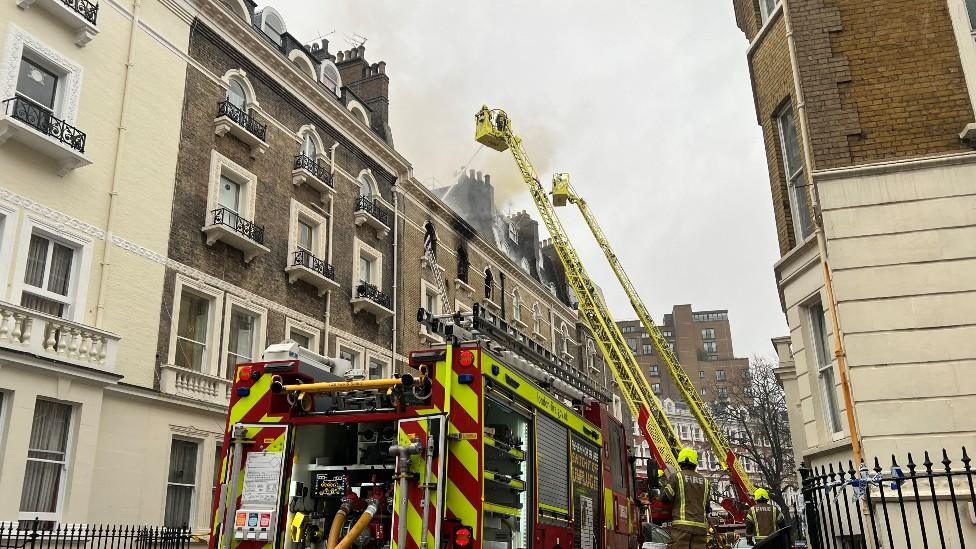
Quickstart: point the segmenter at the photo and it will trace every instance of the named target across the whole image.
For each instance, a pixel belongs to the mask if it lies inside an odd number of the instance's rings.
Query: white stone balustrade
[[[217,377],[169,364],[161,365],[160,388],[163,393],[219,405],[228,406],[231,388],[231,382],[221,377]]]
[[[0,301],[0,347],[30,353],[40,357],[100,370],[110,373],[116,373],[116,357],[121,338],[117,335],[85,325]]]

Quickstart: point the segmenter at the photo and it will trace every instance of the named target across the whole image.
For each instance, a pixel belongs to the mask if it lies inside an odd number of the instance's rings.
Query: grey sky
[[[284,14],[291,33],[306,43],[327,32],[331,51],[352,47],[346,37],[365,35],[368,62],[386,61],[390,80],[391,122],[396,148],[413,163],[417,178],[442,186],[452,183],[454,173],[478,150],[473,138],[473,116],[483,103],[506,110],[547,187],[553,171],[570,171],[576,189],[588,200],[656,320],[674,304],[690,303],[697,309],[729,308],[737,355],[773,354],[769,338],[788,333],[776,294],[771,266],[778,257],[761,131],[756,122],[745,59],[746,41],[736,26],[730,0],[638,1],[634,0],[568,1],[357,0],[353,1],[278,0],[270,3]],[[601,284],[619,320],[635,316],[577,211],[563,208],[559,213],[593,277]],[[538,217],[509,154],[482,149],[468,167],[491,173],[504,209],[527,209]]]

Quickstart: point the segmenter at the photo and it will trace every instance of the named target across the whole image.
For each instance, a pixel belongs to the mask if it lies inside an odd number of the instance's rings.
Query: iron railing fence
[[[872,466],[837,463],[813,468],[801,467],[807,539],[812,549],[955,549],[976,548],[976,528],[972,514],[976,511],[976,494],[970,458],[964,446],[957,460],[953,461],[944,448],[939,455],[932,456],[926,451],[920,464],[910,452],[901,462],[892,454],[887,470],[882,465],[882,461],[875,457]]]
[[[0,549],[188,549],[191,542],[191,533],[187,527],[177,528],[125,525],[54,524],[50,522],[36,519],[27,521],[13,522],[0,522]]]
[[[55,116],[47,109],[21,96],[17,96],[3,101],[5,113],[15,119],[29,126],[38,132],[54,139],[80,153],[84,154],[87,137],[86,133]]]
[[[73,10],[81,16],[92,25],[96,25],[99,7],[98,3],[93,3],[86,0],[61,0],[65,6]]]
[[[308,251],[300,248],[294,252],[294,257],[293,266],[302,266],[314,271],[331,280],[335,281],[335,273],[333,265],[330,264],[319,258]]]
[[[220,207],[212,210],[212,225],[223,225],[230,228],[251,240],[259,244],[264,244],[265,227],[255,223],[242,217],[235,212],[225,207]]]
[[[316,160],[308,156],[304,153],[295,157],[294,169],[297,170],[303,169],[309,172],[315,177],[330,187],[334,189],[334,180],[333,176],[326,167],[321,164]]]
[[[362,281],[361,281],[357,287],[357,297],[368,299],[388,309],[392,309],[392,301],[390,296],[380,291],[375,285]]]
[[[267,126],[259,122],[245,110],[233,104],[229,99],[226,99],[218,103],[217,117],[225,116],[232,120],[259,139],[265,142]]]
[[[360,195],[357,199],[354,211],[362,211],[371,215],[385,225],[389,226],[389,217],[387,211],[385,210],[378,204],[376,200],[368,196],[364,196]]]

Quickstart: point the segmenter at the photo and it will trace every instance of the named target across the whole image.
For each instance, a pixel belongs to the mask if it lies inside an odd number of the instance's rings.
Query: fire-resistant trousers
[[[695,534],[681,530],[671,529],[671,541],[668,545],[668,549],[706,549],[706,534]]]

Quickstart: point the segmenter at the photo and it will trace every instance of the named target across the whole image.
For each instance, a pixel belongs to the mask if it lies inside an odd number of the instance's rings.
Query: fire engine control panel
[[[314,498],[340,498],[346,495],[348,488],[347,478],[344,474],[338,475],[323,472],[319,472],[314,474],[314,480],[311,495]]]
[[[276,511],[269,509],[240,509],[236,511],[234,531],[234,539],[239,540],[266,541],[274,540],[275,535],[276,515]]]

